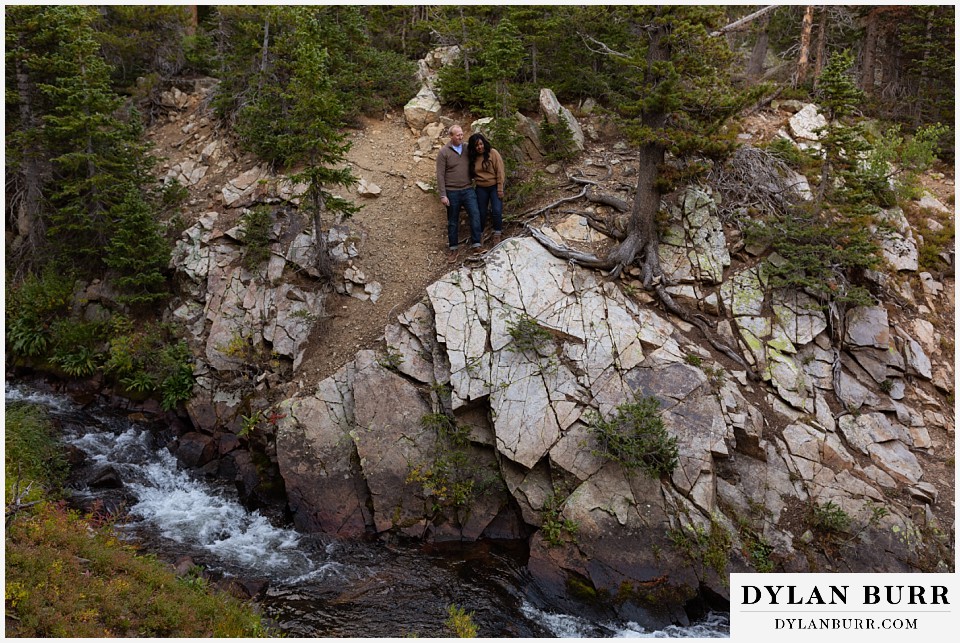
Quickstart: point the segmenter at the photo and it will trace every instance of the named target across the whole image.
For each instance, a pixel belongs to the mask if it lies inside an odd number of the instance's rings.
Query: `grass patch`
[[[43,497],[43,492],[54,493],[59,490],[66,477],[67,465],[58,437],[45,411],[36,405],[22,402],[12,402],[5,407],[5,476],[6,502],[10,503],[13,490],[19,479],[21,490],[33,485],[32,492],[21,500],[32,501]]]
[[[176,577],[168,567],[153,557],[136,555],[133,546],[118,541],[110,526],[101,527],[56,503],[43,503],[28,514],[20,513],[7,530],[6,553],[6,579],[7,635],[19,637],[199,637],[203,636],[246,637],[266,635],[260,617],[239,601],[224,594],[211,594],[206,587]]]

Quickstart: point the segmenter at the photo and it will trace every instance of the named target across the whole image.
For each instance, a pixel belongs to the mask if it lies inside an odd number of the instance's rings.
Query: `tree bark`
[[[186,36],[195,36],[199,23],[198,16],[198,9],[197,5],[188,5],[187,9],[189,13],[189,17],[185,32]]]
[[[746,72],[749,77],[754,78],[759,78],[762,74],[769,43],[769,34],[768,30],[769,20],[769,16],[765,15],[758,27],[758,31],[757,40],[751,53]]]
[[[463,53],[464,67],[465,74],[469,79],[470,71],[469,57],[467,51],[467,42],[468,34],[462,6],[459,9],[459,14],[461,25],[462,39],[461,48]]]
[[[860,79],[860,87],[866,94],[871,95],[874,93],[875,83],[875,59],[878,37],[879,10],[876,8],[871,8],[865,18],[865,31],[864,42],[862,50],[862,57]]]
[[[820,75],[825,64],[826,54],[826,47],[828,23],[828,12],[827,7],[822,7],[818,32],[817,52],[815,57],[814,78],[814,88],[818,84]]]
[[[927,93],[924,89],[928,86],[929,80],[929,59],[932,42],[932,37],[933,23],[932,19],[928,16],[926,24],[922,58],[920,62],[920,72],[921,72],[914,112],[914,126],[918,128],[921,124],[926,101]]]
[[[802,23],[800,49],[796,73],[794,81],[795,88],[805,83],[808,71],[810,46],[814,11],[815,6],[807,6],[804,15]]]

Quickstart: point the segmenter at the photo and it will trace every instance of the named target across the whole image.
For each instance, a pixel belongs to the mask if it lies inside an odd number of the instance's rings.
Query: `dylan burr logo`
[[[835,640],[847,643],[859,640],[875,642],[887,636],[912,637],[949,632],[956,627],[956,576],[952,574],[731,574],[731,638],[737,640],[756,640],[759,636],[770,635],[807,640],[814,634],[818,643]]]

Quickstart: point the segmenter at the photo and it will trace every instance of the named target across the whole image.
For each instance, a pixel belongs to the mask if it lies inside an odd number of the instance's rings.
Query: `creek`
[[[217,577],[232,578],[260,587],[256,600],[266,618],[289,637],[450,637],[444,626],[450,604],[472,612],[481,637],[600,637],[712,638],[729,637],[728,615],[716,612],[689,626],[648,632],[636,623],[620,621],[606,611],[584,607],[573,614],[569,603],[559,605],[541,595],[525,571],[525,549],[517,544],[485,542],[466,545],[412,545],[338,540],[320,535],[300,533],[240,504],[233,487],[198,477],[180,466],[164,445],[169,436],[112,409],[94,404],[83,407],[62,395],[43,392],[24,383],[6,383],[5,403],[24,401],[44,406],[63,428],[63,440],[85,452],[88,467],[113,470],[123,485],[119,488],[72,488],[75,503],[88,507],[95,502],[126,517],[117,524],[122,533],[162,559],[172,561],[188,557]]]

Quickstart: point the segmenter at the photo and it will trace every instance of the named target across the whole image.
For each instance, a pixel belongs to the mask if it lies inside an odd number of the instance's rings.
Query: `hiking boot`
[[[493,233],[492,244],[495,245],[499,244],[502,240],[502,232],[496,231]]]
[[[452,247],[448,249],[447,258],[447,263],[454,263],[458,261],[460,253],[459,247]]]
[[[471,249],[475,251],[482,249],[482,244],[480,243],[474,243],[471,245]]]

